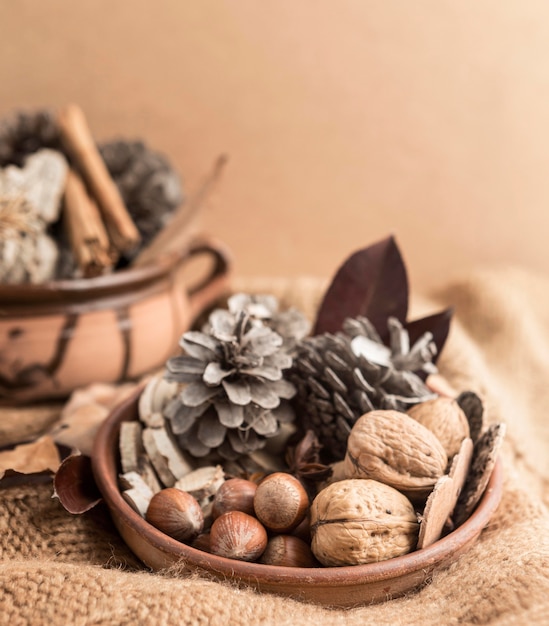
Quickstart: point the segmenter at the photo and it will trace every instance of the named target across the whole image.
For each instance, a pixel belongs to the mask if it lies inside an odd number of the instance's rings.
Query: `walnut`
[[[449,459],[458,453],[463,440],[469,436],[469,424],[466,415],[455,399],[439,397],[415,405],[407,411],[408,415],[433,432],[442,444]]]
[[[395,488],[414,500],[425,499],[447,467],[448,459],[443,446],[432,432],[404,413],[392,410],[376,410],[365,414],[355,423],[348,438],[345,462],[345,473],[347,478],[366,478],[377,480]]]
[[[325,566],[338,566],[363,564],[385,560],[405,554],[415,549],[419,530],[419,523],[412,504],[405,496],[393,488],[374,480],[362,479],[347,479],[332,484],[321,491],[314,500],[311,507],[311,516],[312,550],[316,558]]]

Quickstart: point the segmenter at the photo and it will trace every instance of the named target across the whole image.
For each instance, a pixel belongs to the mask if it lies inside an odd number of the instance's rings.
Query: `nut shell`
[[[311,513],[312,551],[317,559],[325,566],[338,566],[364,564],[381,561],[403,555],[415,549],[419,530],[419,524],[412,504],[403,494],[388,486],[373,480],[363,479],[347,479],[330,485],[318,494],[311,505]]]
[[[466,415],[455,399],[439,397],[421,403],[414,406],[407,411],[408,415],[434,433],[443,446],[449,459],[459,452],[462,441],[469,436],[469,424]]]
[[[148,522],[169,536],[182,542],[188,542],[195,538],[203,529],[204,521],[203,511],[195,498],[189,494],[176,488],[166,488],[155,494],[150,501],[145,517]]]
[[[435,435],[428,429],[406,414],[392,410],[376,410],[365,414],[355,423],[348,438],[345,462],[345,473],[347,478],[366,478],[378,481],[395,488],[413,499],[425,498],[445,471],[448,461],[445,450]]]
[[[305,489],[298,479],[290,474],[282,472],[275,472],[264,479],[258,486],[254,499],[254,508],[257,518],[270,530],[280,533],[286,533],[297,527],[305,517],[308,511],[309,499]]]
[[[267,545],[267,532],[261,523],[255,518],[239,511],[228,511],[220,516],[213,522],[210,532],[210,552],[216,555],[244,561],[256,561],[264,551]]]
[[[213,501],[212,516],[215,519],[227,511],[234,510],[240,511],[254,516],[254,498],[257,488],[257,483],[241,478],[231,478],[222,484],[216,493]]]

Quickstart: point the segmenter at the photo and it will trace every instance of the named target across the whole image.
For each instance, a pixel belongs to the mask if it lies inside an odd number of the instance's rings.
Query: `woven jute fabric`
[[[114,624],[176,624],[247,625],[251,624],[356,625],[537,624],[549,624],[549,284],[549,280],[516,270],[483,271],[446,286],[428,300],[414,300],[411,317],[433,307],[450,305],[456,308],[451,333],[439,363],[441,371],[458,390],[473,389],[485,398],[488,420],[507,423],[507,435],[502,456],[505,472],[503,499],[496,513],[474,546],[447,569],[434,573],[431,583],[415,593],[380,604],[344,610],[329,609],[202,579],[194,574],[186,576],[148,572],[121,541],[103,505],[83,516],[70,516],[52,496],[51,483],[0,488],[0,623],[15,626],[22,624]],[[326,283],[315,280],[240,280],[237,289],[273,293],[313,316]]]

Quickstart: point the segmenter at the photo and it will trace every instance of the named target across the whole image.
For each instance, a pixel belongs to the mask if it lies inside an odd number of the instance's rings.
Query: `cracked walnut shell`
[[[431,431],[406,414],[393,410],[376,410],[364,414],[354,425],[348,438],[345,462],[345,478],[364,478],[376,480],[395,488],[414,500],[420,500],[426,498],[438,480],[445,472],[448,462],[448,457],[441,443]]]
[[[322,490],[315,498],[311,507],[311,523],[312,541],[311,548],[316,558],[326,567],[364,564],[381,561],[403,555],[415,549],[419,530],[419,523],[412,504],[404,495],[391,487],[373,480],[363,479],[346,479],[333,484]]]

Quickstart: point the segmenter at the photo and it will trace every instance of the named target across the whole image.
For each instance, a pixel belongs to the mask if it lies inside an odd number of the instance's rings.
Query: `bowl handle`
[[[181,267],[193,258],[204,254],[213,257],[213,264],[208,274],[196,284],[190,287],[187,292],[189,300],[191,318],[194,319],[199,315],[209,306],[229,291],[229,281],[232,265],[231,255],[221,243],[211,238],[200,238],[192,241],[180,258],[178,264]]]

